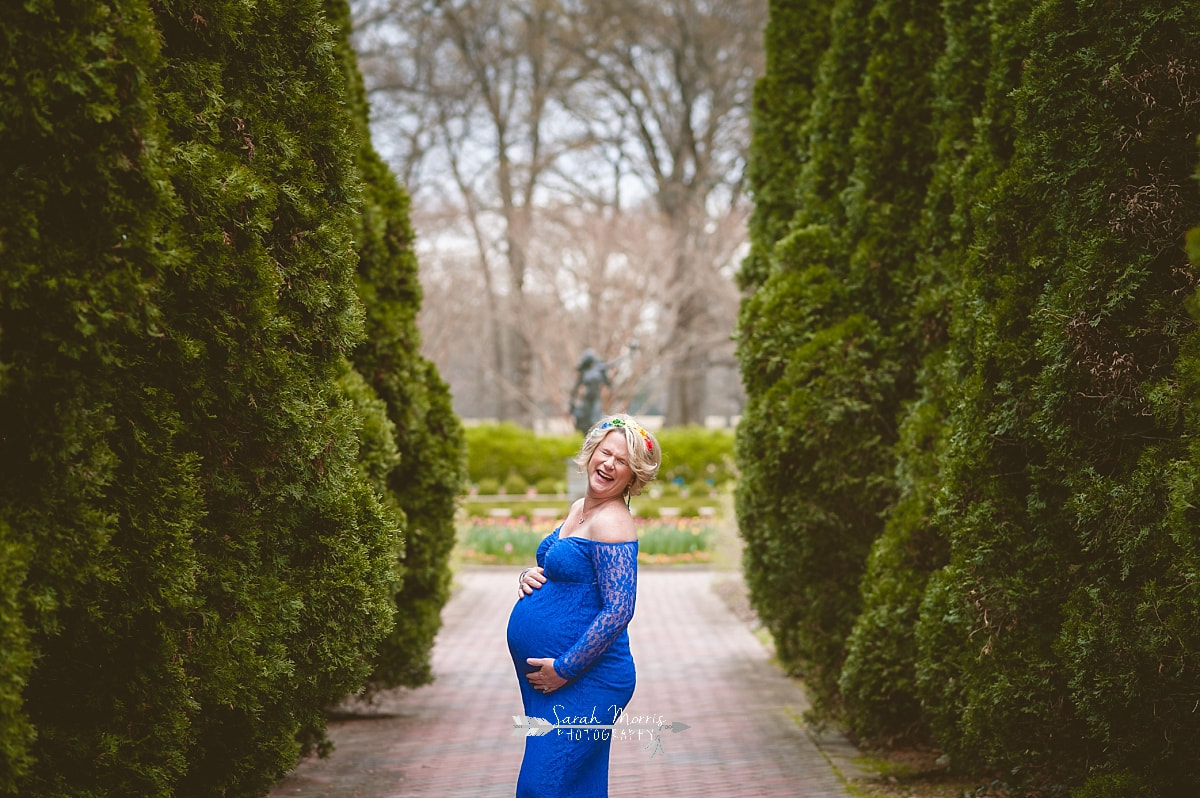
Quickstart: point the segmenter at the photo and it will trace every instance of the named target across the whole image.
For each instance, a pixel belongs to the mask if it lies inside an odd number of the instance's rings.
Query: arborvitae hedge
[[[1198,157],[1190,144],[1200,132],[1200,3],[1124,3],[1101,21],[1078,9],[1050,4],[1035,21],[1055,33],[1031,85],[1036,86],[1062,65],[1097,87],[1095,99],[1071,94],[1048,122],[1086,125],[1101,140],[1094,149],[1064,153],[1070,182],[1086,186],[1083,203],[1057,209],[1061,227],[1087,230],[1088,236],[1064,252],[1062,284],[1043,300],[1046,312],[1069,320],[1042,344],[1048,361],[1038,395],[1057,436],[1069,444],[1070,466],[1064,468],[1082,559],[1056,646],[1065,663],[1072,701],[1089,730],[1091,746],[1107,752],[1096,770],[1128,769],[1164,795],[1185,795],[1200,785],[1200,592],[1196,503],[1195,384],[1196,319],[1192,313],[1197,273],[1179,247],[1184,233],[1200,215],[1200,192],[1194,179]],[[1090,54],[1071,53],[1069,43],[1098,36],[1111,44]],[[1035,155],[1048,157],[1047,143],[1039,142]]]
[[[1194,330],[1181,344],[1177,367],[1187,450],[1171,476],[1167,533],[1173,548],[1173,560],[1162,564],[1168,576],[1163,581],[1171,600],[1165,616],[1160,609],[1157,618],[1164,619],[1156,630],[1160,646],[1167,635],[1175,636],[1168,644],[1177,654],[1176,667],[1170,675],[1173,686],[1186,682],[1194,689],[1200,681],[1200,639],[1200,581],[1195,578],[1200,572],[1200,536],[1195,532],[1200,526],[1196,498],[1200,491],[1200,340]],[[1188,249],[1192,266],[1200,270],[1200,225],[1188,233]],[[1182,777],[1189,774],[1193,784],[1200,780],[1194,756],[1180,768]],[[1193,320],[1200,320],[1200,293],[1193,293],[1187,304]],[[1138,665],[1145,668],[1147,658],[1143,654],[1141,663],[1126,662],[1124,670],[1130,675],[1136,675]],[[1193,752],[1197,746],[1194,721],[1190,727]],[[1171,707],[1177,718],[1181,707],[1176,699]],[[1182,742],[1177,751],[1187,754]],[[1194,178],[1200,182],[1200,168]],[[1139,712],[1143,718],[1146,712],[1143,706]]]
[[[372,687],[417,686],[431,680],[428,656],[440,624],[440,610],[449,596],[449,556],[455,540],[454,513],[466,479],[466,445],[460,422],[453,413],[449,391],[432,364],[420,355],[420,337],[416,318],[421,299],[407,195],[370,144],[367,101],[355,57],[343,35],[340,49],[349,83],[348,96],[360,142],[355,159],[364,182],[361,215],[354,235],[359,246],[358,285],[366,305],[366,340],[353,352],[354,365],[386,407],[400,457],[387,476],[385,495],[406,516],[401,575],[393,586],[396,611],[391,633],[382,641],[371,679]],[[351,13],[345,0],[330,0],[331,11],[342,31],[349,31]]]
[[[331,17],[322,1],[200,4],[70,1],[53,5],[9,3],[1,8],[0,255],[0,659],[0,793],[18,795],[259,795],[323,737],[324,707],[360,686],[378,664],[373,647],[392,626],[403,498],[395,499],[398,455],[423,474],[402,484],[435,496],[412,504],[430,527],[450,523],[443,493],[456,489],[462,458],[444,389],[409,337],[374,345],[409,364],[415,390],[385,406],[347,360],[364,335],[357,247],[363,180],[356,158],[366,127],[347,110],[344,5]],[[385,310],[413,319],[419,296],[403,288]],[[433,445],[396,424],[390,413],[444,434]],[[393,204],[377,212],[388,224],[406,229],[406,206]],[[410,638],[405,661],[423,661],[431,635]],[[426,569],[445,569],[435,550]],[[422,617],[438,611],[423,595]],[[416,279],[410,251],[405,280]]]
[[[0,10],[3,100],[0,104],[0,514],[4,607],[4,668],[0,742],[0,792],[11,795],[165,795],[187,768],[188,727],[194,715],[192,679],[183,662],[192,644],[187,633],[200,603],[193,587],[201,566],[190,542],[205,514],[196,457],[180,440],[184,422],[167,381],[180,373],[167,316],[169,274],[183,261],[169,222],[180,210],[170,189],[162,124],[154,110],[152,78],[162,64],[149,7],[139,0],[103,4],[82,0],[56,4],[5,3]]]
[[[894,498],[892,450],[899,403],[911,386],[918,349],[911,349],[907,307],[917,286],[911,256],[932,153],[929,60],[940,47],[940,28],[930,5],[899,0],[884,0],[871,4],[841,3],[834,8],[832,37],[814,93],[814,108],[803,139],[811,149],[798,185],[793,231],[775,245],[772,274],[742,306],[740,358],[750,400],[738,434],[744,478],[737,497],[752,599],[777,640],[782,660],[806,676],[818,716],[836,715],[845,642],[859,608],[858,584],[870,545],[880,531],[881,514]]]
[[[863,608],[849,637],[847,658],[838,682],[846,707],[845,723],[858,738],[881,743],[926,739],[927,727],[916,683],[917,648],[914,628],[929,574],[946,563],[948,544],[933,515],[940,480],[939,461],[947,436],[945,418],[955,378],[945,351],[954,289],[960,282],[971,231],[969,200],[974,179],[987,161],[987,152],[973,152],[972,144],[987,91],[992,14],[987,0],[954,0],[941,4],[946,44],[931,74],[934,90],[932,131],[937,145],[914,254],[916,285],[909,311],[910,350],[921,355],[917,380],[919,395],[903,410],[896,452],[897,502],[887,515],[883,531],[874,544],[862,584]],[[1009,83],[1000,92],[1012,91]]]
[[[832,0],[829,31],[820,33],[829,39],[829,47],[819,58],[811,108],[800,136],[802,151],[796,155],[802,165],[795,189],[796,213],[785,232],[791,237],[809,226],[823,226],[833,233],[841,233],[845,220],[845,209],[840,197],[854,165],[851,149],[851,139],[861,111],[859,92],[869,55],[867,18],[874,4],[872,0]],[[821,29],[810,28],[796,18],[782,18],[781,24],[792,24],[781,37],[801,40]]]
[[[1017,154],[993,210],[1007,232],[981,242],[978,282],[998,284],[1004,293],[991,311],[975,303],[974,374],[955,428],[961,441],[952,452],[954,490],[943,510],[952,521],[954,548],[944,594],[971,635],[950,648],[932,643],[927,652],[935,686],[949,668],[961,691],[944,710],[948,744],[972,758],[1023,769],[1026,778],[1072,781],[1091,768],[1131,767],[1168,794],[1195,780],[1196,722],[1179,711],[1179,690],[1196,679],[1187,644],[1156,619],[1170,605],[1177,552],[1166,530],[1170,514],[1166,491],[1181,456],[1181,406],[1173,370],[1180,342],[1194,327],[1181,302],[1196,282],[1178,243],[1197,212],[1193,150],[1179,142],[1200,130],[1198,55],[1194,5],[1129,3],[1107,6],[1103,15],[1071,3],[1042,3],[1030,20],[1030,53],[1018,94]],[[936,632],[946,612],[932,603],[925,625]]]
[[[200,716],[195,724],[189,772],[178,789],[187,794],[260,790],[290,768],[303,745],[321,736],[323,706],[360,684],[371,668],[371,647],[386,629],[392,612],[387,594],[397,529],[356,468],[358,416],[335,388],[345,355],[362,335],[362,311],[355,292],[354,214],[359,182],[352,157],[358,141],[342,103],[345,89],[341,60],[335,57],[335,30],[325,18],[323,2],[296,3],[213,2],[208,8],[168,5],[158,17],[168,63],[159,80],[160,110],[171,127],[175,189],[186,212],[178,220],[191,249],[187,268],[172,285],[187,362],[188,443],[201,457],[207,514],[195,544],[203,563],[197,590],[204,597],[193,665]]]
[[[802,157],[805,124],[808,118],[819,60],[828,46],[832,0],[770,0],[768,22],[764,38],[766,71],[755,86],[753,101],[751,154],[747,166],[747,179],[755,206],[750,221],[751,251],[737,276],[743,288],[760,285],[770,274],[770,247],[784,235],[797,209],[796,182],[804,161]]]
[[[822,705],[841,699],[852,731],[879,741],[926,730],[956,766],[1050,794],[1184,796],[1200,782],[1200,727],[1195,710],[1200,673],[1195,421],[1196,269],[1184,256],[1183,233],[1200,219],[1196,139],[1200,126],[1200,9],[1195,1],[1094,3],[1081,0],[946,0],[930,23],[945,30],[946,48],[929,75],[936,92],[933,129],[899,104],[886,108],[847,93],[815,89],[796,182],[797,214],[790,228],[755,227],[756,252],[770,252],[769,275],[748,280],[739,343],[749,403],[739,435],[739,461],[746,474],[738,496],[752,597],[787,658],[799,656]],[[852,204],[872,191],[860,151],[818,132],[885,130],[894,142],[938,136],[918,239],[905,238],[879,206]],[[898,501],[875,505],[886,520],[863,585],[843,557],[875,522],[865,518],[847,530],[833,488],[860,480],[862,507],[886,496],[893,459]],[[852,63],[846,55],[857,41],[865,63],[876,62],[883,39],[865,36],[848,0],[835,11],[826,63]],[[820,579],[828,593],[861,589],[865,607],[852,636],[821,624]],[[917,400],[891,418],[903,424],[895,448],[886,436],[865,447],[868,402],[911,395]],[[836,694],[824,680],[841,645],[850,647]],[[852,441],[839,423],[850,405],[862,414]],[[890,255],[897,265],[876,273],[845,270],[843,264],[886,264]],[[845,362],[869,352],[880,362],[852,373]],[[837,110],[854,113],[855,123],[831,125]],[[895,275],[912,275],[917,288],[906,291]],[[895,80],[919,79],[896,66]],[[827,390],[845,376],[844,394]]]
[[[744,284],[755,288],[740,308],[738,358],[748,400],[737,433],[737,458],[742,474],[735,496],[740,531],[746,543],[743,563],[751,600],[764,623],[772,632],[782,660],[817,685],[819,708],[836,678],[841,646],[840,630],[852,622],[856,608],[841,601],[842,590],[828,591],[830,585],[855,584],[870,533],[851,527],[864,485],[862,475],[871,471],[877,432],[864,413],[889,386],[866,381],[875,356],[867,347],[840,346],[838,325],[845,323],[857,332],[855,344],[869,339],[870,320],[853,314],[838,270],[844,271],[845,258],[836,225],[844,217],[836,197],[838,182],[850,169],[845,157],[858,108],[857,93],[864,57],[866,0],[840,0],[831,5],[829,33],[800,15],[772,12],[767,41],[830,42],[818,63],[810,110],[799,135],[802,151],[789,155],[802,165],[794,191],[797,221],[789,222],[787,237],[780,239],[780,222],[769,218],[755,228],[759,253],[770,253],[770,271],[764,277],[752,257]],[[830,448],[819,395],[841,390],[846,401],[825,411],[850,437],[836,441],[852,465],[844,469],[810,469],[810,457]],[[757,114],[756,140],[773,127],[793,124],[790,118]],[[796,579],[796,573],[815,574],[820,567],[827,576],[824,580]],[[786,67],[785,77],[797,71],[789,62],[771,60],[771,66]],[[846,485],[845,495],[834,496],[835,485]]]

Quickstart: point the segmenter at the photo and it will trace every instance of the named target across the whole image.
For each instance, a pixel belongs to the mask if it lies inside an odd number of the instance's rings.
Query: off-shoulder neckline
[[[564,536],[561,534],[562,524],[560,524],[552,534],[557,534],[560,541],[565,540],[581,540],[604,545],[624,545],[632,543],[636,544],[639,540],[635,539],[626,541],[602,541],[593,539],[578,535],[570,535]]]
[[[625,541],[602,541],[575,535],[565,537],[565,538],[560,535],[560,540],[580,540],[603,545],[621,545],[634,544],[638,543],[637,539]]]

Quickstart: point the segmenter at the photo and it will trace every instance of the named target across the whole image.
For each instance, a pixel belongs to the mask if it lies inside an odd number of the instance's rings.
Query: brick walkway
[[[836,736],[816,740],[796,723],[806,706],[804,694],[771,663],[762,644],[714,592],[713,584],[737,575],[707,570],[642,568],[636,614],[629,630],[639,683],[627,712],[691,724],[686,731],[662,734],[662,752],[652,757],[648,739],[613,739],[609,794],[614,798],[655,794],[677,796],[727,795],[800,798],[848,797],[833,767],[849,769],[853,748]],[[271,798],[426,798],[505,798],[512,797],[524,741],[511,733],[512,715],[523,713],[505,638],[507,616],[515,598],[516,568],[479,568],[460,571],[433,654],[434,683],[421,689],[390,691],[362,713],[329,723],[336,750],[328,759],[307,761],[271,792]]]

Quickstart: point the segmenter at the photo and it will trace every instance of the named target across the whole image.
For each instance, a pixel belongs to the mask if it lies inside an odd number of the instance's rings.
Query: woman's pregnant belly
[[[526,672],[533,670],[524,661],[531,657],[559,657],[581,638],[599,611],[594,595],[595,585],[582,583],[548,581],[539,589],[517,601],[510,615],[507,634],[510,653],[519,671]]]

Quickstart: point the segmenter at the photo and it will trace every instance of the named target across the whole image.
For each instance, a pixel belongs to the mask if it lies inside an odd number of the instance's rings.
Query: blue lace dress
[[[574,536],[560,538],[561,525],[539,545],[536,558],[548,581],[517,602],[510,616],[507,637],[523,699],[525,715],[557,723],[584,725],[613,725],[633,694],[636,678],[626,627],[634,614],[637,574],[637,542],[607,543]],[[541,737],[528,737],[516,791],[517,798],[584,798],[607,796],[611,731],[556,729]],[[529,658],[555,657],[555,670],[569,683],[545,696],[532,688],[524,676],[535,669],[525,662]]]

